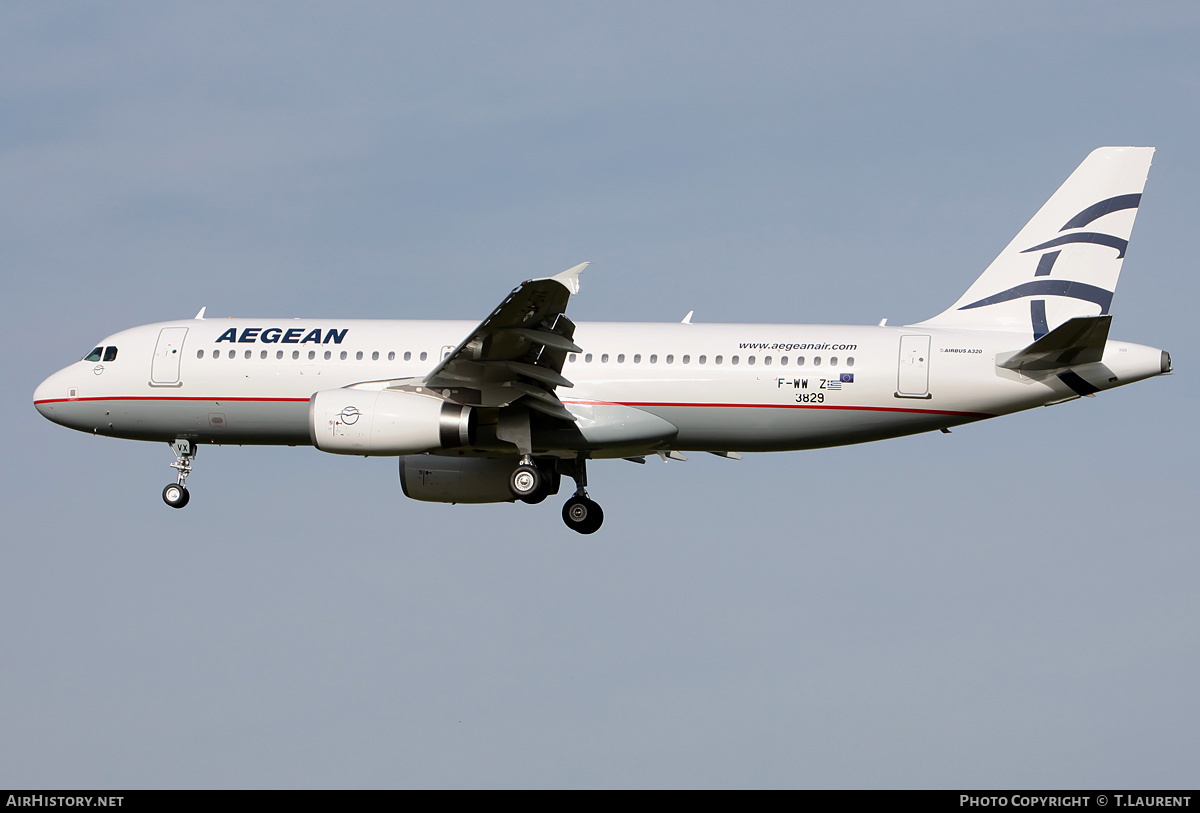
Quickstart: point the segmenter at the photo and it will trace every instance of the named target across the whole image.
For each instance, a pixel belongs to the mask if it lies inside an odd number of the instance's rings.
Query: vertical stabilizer
[[[919,325],[923,326],[1031,332],[1035,341],[1071,318],[1108,314],[1153,154],[1153,148],[1107,147],[1093,151],[958,301],[951,308]]]

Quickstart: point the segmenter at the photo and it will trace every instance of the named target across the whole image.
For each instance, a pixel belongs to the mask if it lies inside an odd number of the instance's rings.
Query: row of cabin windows
[[[370,355],[370,361],[379,361],[382,354],[378,351],[373,351]],[[223,352],[218,349],[212,349],[209,354],[213,358],[220,358]],[[354,355],[355,361],[362,361],[365,357],[364,351],[357,351]],[[402,353],[403,361],[411,361],[414,354],[409,351]],[[309,350],[306,357],[310,360],[316,360],[318,351]],[[323,354],[323,360],[332,360],[334,351],[327,350]],[[341,360],[346,360],[350,357],[348,351],[341,351],[337,357]],[[293,360],[301,359],[301,351],[295,350],[290,353]],[[226,350],[227,358],[232,359],[236,358],[237,350]],[[418,354],[418,361],[427,361],[428,353],[423,351]],[[275,359],[284,359],[285,351],[278,349],[275,353]],[[395,351],[387,352],[387,361],[394,361],[397,355]],[[254,351],[246,350],[242,353],[245,359],[251,359]],[[202,349],[197,351],[197,359],[206,358],[206,351]],[[260,350],[259,359],[268,359],[268,350]]]
[[[95,348],[84,360],[99,361],[103,352],[103,361],[113,361],[116,357],[117,347]],[[802,355],[790,360],[788,356],[781,356],[778,360],[780,366],[805,366],[809,361]],[[722,365],[726,362],[723,355],[717,355],[712,358],[715,365]],[[698,365],[706,365],[709,359],[705,354],[695,358]],[[811,358],[811,365],[818,367],[824,363],[821,356]],[[774,362],[773,356],[766,356],[761,359],[764,366],[771,366]],[[828,357],[828,365],[834,367],[839,366],[839,357]],[[735,366],[740,364],[741,358],[735,354],[729,358],[729,363]],[[626,363],[626,354],[616,354],[615,363],[622,364]],[[594,353],[583,354],[583,363],[593,363]],[[599,354],[599,363],[610,363],[610,354]],[[752,355],[745,358],[747,366],[754,366],[758,359]],[[680,362],[685,365],[690,364],[692,359],[691,355],[681,355]],[[208,352],[212,358],[221,358],[222,350],[214,349]],[[669,354],[664,357],[664,362],[669,365],[675,363],[675,355]],[[631,359],[634,364],[642,364],[642,354],[634,354]],[[658,364],[658,354],[650,354],[647,361],[651,364]],[[381,356],[380,351],[372,351],[369,360],[378,361]],[[854,357],[845,357],[844,364],[848,367],[854,367]],[[314,361],[317,357],[317,350],[308,350],[307,358]],[[357,351],[354,357],[357,362],[365,359],[364,351]],[[293,360],[301,359],[301,351],[293,350],[290,355]],[[403,353],[403,361],[411,361],[414,353],[407,351]],[[323,354],[324,360],[331,360],[334,352],[326,349]],[[237,350],[225,351],[228,359],[236,358]],[[427,361],[428,352],[419,352],[418,361]],[[349,351],[340,351],[339,360],[349,359]],[[387,353],[387,361],[394,361],[397,354],[393,351]],[[254,351],[246,350],[242,353],[245,359],[251,359]],[[285,351],[276,350],[275,359],[284,359]],[[259,359],[268,359],[268,350],[260,350]],[[571,353],[568,360],[575,364],[579,354]],[[205,358],[206,350],[197,350],[197,358]]]
[[[102,361],[107,362],[113,361],[117,358],[118,348],[114,346],[96,347],[84,358],[85,361],[96,362]]]
[[[804,356],[797,356],[789,362],[789,357],[783,356],[778,358],[779,366],[788,366],[790,362],[795,366],[805,366],[808,361]],[[712,358],[713,364],[720,365],[725,364],[725,359],[721,354]],[[728,358],[730,365],[738,365],[742,362],[739,356],[735,355]],[[700,354],[695,361],[700,365],[708,364],[708,357]],[[774,363],[773,356],[766,356],[761,359],[763,365],[768,366]],[[811,359],[812,366],[821,366],[823,362],[822,357],[816,356]],[[599,363],[606,363],[610,362],[610,354],[599,354]],[[680,362],[686,365],[691,363],[692,359],[691,355],[681,355]],[[758,360],[755,356],[747,356],[744,361],[751,366],[756,364]],[[592,363],[595,356],[591,353],[583,354],[583,362]],[[854,357],[846,357],[843,361],[846,367],[854,367]],[[828,357],[829,366],[839,366],[839,357]],[[631,363],[638,364],[642,362],[642,354],[633,354]],[[615,360],[619,365],[626,362],[626,354],[618,354]],[[665,364],[673,364],[676,356],[669,354],[664,357]],[[652,354],[647,357],[650,364],[658,363],[658,354]],[[569,362],[575,363],[579,354],[569,354]]]

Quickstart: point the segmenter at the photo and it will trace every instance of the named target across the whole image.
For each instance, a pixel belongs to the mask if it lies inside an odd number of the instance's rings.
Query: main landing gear
[[[541,503],[550,493],[548,479],[536,465],[531,455],[523,455],[520,460],[518,465],[509,478],[509,488],[514,497],[524,502],[531,504]]]
[[[589,498],[587,494],[586,461],[581,457],[571,461],[560,461],[566,473],[574,479],[577,487],[575,494],[564,505],[562,514],[566,526],[581,534],[591,534],[599,529],[603,521],[603,512],[599,504]]]
[[[191,472],[193,460],[196,454],[197,446],[193,441],[185,439],[176,439],[172,446],[176,459],[170,466],[178,471],[177,482],[166,486],[163,490],[162,495],[164,502],[169,506],[175,508],[182,508],[187,505],[191,497],[185,486],[186,479]]]
[[[570,529],[582,534],[590,534],[599,529],[603,521],[603,512],[599,504],[584,495],[577,494],[566,502],[562,512],[563,520]]]
[[[575,494],[565,504],[562,513],[564,521],[569,528],[581,534],[590,534],[599,529],[603,521],[603,512],[599,505],[586,495],[586,461],[582,458],[555,461],[553,467],[538,464],[531,455],[523,455],[509,478],[509,489],[515,498],[529,504],[539,503],[558,491],[561,475],[567,475],[574,479],[577,487]]]

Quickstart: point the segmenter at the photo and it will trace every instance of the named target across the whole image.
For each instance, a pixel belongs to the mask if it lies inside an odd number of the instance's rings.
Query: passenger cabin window
[[[101,361],[103,349],[102,347],[96,347],[83,359],[86,361],[92,361],[96,362]]]

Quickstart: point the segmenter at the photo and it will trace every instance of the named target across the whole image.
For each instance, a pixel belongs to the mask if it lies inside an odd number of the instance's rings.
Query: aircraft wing
[[[574,386],[561,375],[567,353],[582,351],[573,341],[574,325],[565,314],[570,295],[579,291],[579,274],[587,266],[585,262],[552,277],[530,280],[519,286],[447,356],[423,379],[426,387],[449,389],[455,401],[491,406],[502,405],[521,399],[524,406],[565,420],[574,421],[574,416],[564,408],[555,393],[557,388]]]

